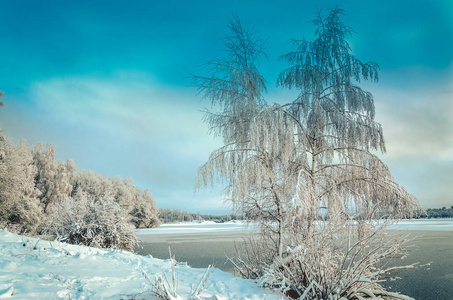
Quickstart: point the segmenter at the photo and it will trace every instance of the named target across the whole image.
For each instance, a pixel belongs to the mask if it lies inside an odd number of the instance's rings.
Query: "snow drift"
[[[148,256],[142,256],[119,250],[100,249],[63,243],[46,241],[38,238],[30,238],[11,233],[4,229],[0,231],[0,298],[25,299],[155,299],[151,291],[151,281],[165,273],[171,278],[171,267],[170,260],[161,260]],[[255,282],[235,277],[228,273],[212,268],[207,283],[200,295],[200,299],[280,299],[280,297],[258,287]],[[178,283],[178,299],[189,299],[196,289],[206,270],[191,268],[184,264],[176,264],[176,272]],[[150,277],[148,281],[144,275],[144,271]]]

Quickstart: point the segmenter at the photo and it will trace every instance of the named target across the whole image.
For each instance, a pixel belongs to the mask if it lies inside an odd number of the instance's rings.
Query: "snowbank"
[[[33,238],[25,237],[0,229],[0,298],[27,299],[129,299],[138,294],[150,290],[151,284],[143,275],[143,269],[153,282],[156,275],[166,273],[170,279],[171,268],[169,260],[159,260],[150,256],[146,257],[123,251],[100,249],[55,242],[50,242]],[[280,299],[280,297],[257,287],[253,281],[238,278],[217,269],[211,269],[210,275],[205,288],[201,294],[202,299],[211,299],[214,295],[219,299]],[[176,265],[176,272],[179,280],[178,293],[182,299],[188,299],[197,286],[206,270],[191,268],[185,265]],[[148,291],[136,299],[155,299]]]

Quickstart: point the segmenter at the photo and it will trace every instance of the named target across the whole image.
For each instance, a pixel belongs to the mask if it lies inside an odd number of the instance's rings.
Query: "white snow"
[[[145,257],[124,251],[91,248],[41,240],[37,238],[25,237],[0,229],[0,298],[23,299],[129,299],[141,293],[136,299],[154,299],[150,292],[151,282],[145,279],[142,269],[146,272],[153,283],[156,276],[166,273],[168,278],[172,278],[170,260],[160,260],[149,256]],[[278,296],[258,287],[255,282],[239,278],[217,269],[211,269],[209,279],[201,295],[203,299],[232,299],[281,299]],[[164,224],[159,228],[138,230],[138,234],[172,234],[218,232],[238,232],[252,229],[244,229],[242,222],[216,223],[206,222],[201,223]],[[178,294],[181,299],[188,299],[197,286],[206,269],[191,268],[179,263],[176,268],[178,279]],[[390,229],[403,230],[424,230],[453,231],[453,219],[419,219],[417,220],[404,220],[395,225],[390,226]]]
[[[148,292],[152,284],[143,275],[143,269],[153,282],[157,275],[167,273],[167,277],[171,279],[171,266],[169,260],[159,260],[149,256],[145,257],[124,251],[100,249],[41,240],[37,238],[30,238],[11,233],[6,230],[0,230],[0,298],[23,299],[129,299],[138,294],[143,293],[135,299],[156,299]],[[258,288],[255,282],[235,277],[228,273],[215,269],[211,269],[207,284],[200,296],[204,299],[280,299],[280,297],[266,290]],[[197,269],[179,264],[175,267],[178,280],[178,299],[188,299],[197,286],[206,269]]]

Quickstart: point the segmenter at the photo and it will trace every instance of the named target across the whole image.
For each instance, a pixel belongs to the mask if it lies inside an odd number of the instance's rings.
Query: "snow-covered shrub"
[[[111,248],[132,251],[137,244],[137,238],[130,225],[124,217],[124,213],[118,204],[111,198],[106,196],[96,200],[92,198],[83,198],[79,200],[68,198],[52,206],[51,210],[51,214],[45,228],[46,235],[50,238],[55,238],[72,244],[83,245],[100,248]]]
[[[389,237],[383,227],[375,228],[359,234],[359,228],[355,224],[348,229],[340,230],[329,228],[327,224],[319,222],[313,234],[302,238],[301,234],[296,232],[300,229],[299,224],[294,224],[294,232],[286,231],[287,236],[290,241],[281,258],[271,254],[269,244],[271,238],[250,239],[245,241],[244,247],[239,253],[240,257],[232,259],[238,272],[242,277],[257,279],[261,286],[280,292],[291,298],[311,300],[317,299],[346,300],[371,299],[413,299],[407,296],[387,291],[380,283],[386,280],[392,280],[392,270],[396,269],[416,267],[412,265],[391,268],[388,264],[392,258],[402,258],[406,253],[402,246],[405,241],[399,237]]]

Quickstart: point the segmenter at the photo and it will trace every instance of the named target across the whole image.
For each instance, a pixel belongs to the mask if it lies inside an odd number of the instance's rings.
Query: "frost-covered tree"
[[[133,179],[129,178],[124,179],[117,176],[115,177],[109,177],[108,180],[110,184],[111,188],[111,196],[120,204],[123,209],[127,211],[131,211],[135,201],[135,191],[136,187],[133,184]]]
[[[346,219],[372,220],[383,214],[398,217],[409,215],[419,208],[418,203],[414,198],[395,182],[387,166],[372,151],[385,152],[385,145],[381,125],[375,121],[375,109],[372,95],[358,86],[361,80],[378,80],[378,65],[373,62],[363,63],[352,54],[347,39],[352,33],[351,29],[343,24],[340,19],[343,10],[336,9],[331,11],[327,17],[320,16],[313,22],[317,28],[315,42],[294,41],[296,50],[281,57],[291,66],[280,74],[278,84],[285,87],[300,89],[300,94],[296,100],[278,109],[291,121],[295,136],[289,151],[302,153],[298,168],[298,190],[295,205],[306,220],[306,231],[309,236],[314,225],[313,221],[321,215],[326,215],[332,226],[338,226]]]
[[[36,169],[33,164],[32,155],[29,147],[24,141],[18,145],[11,142],[0,132],[0,227],[4,226],[12,230],[16,230],[21,233],[27,232],[34,234],[42,219],[42,208],[38,199],[39,193],[34,184],[34,177],[36,173]]]
[[[281,256],[283,249],[283,227],[285,207],[285,201],[291,197],[294,189],[287,188],[288,184],[295,188],[294,171],[289,170],[286,157],[278,157],[274,154],[276,149],[274,141],[265,139],[274,137],[269,134],[263,133],[262,130],[273,131],[272,120],[261,129],[256,126],[256,118],[263,114],[268,115],[269,109],[262,95],[266,90],[265,81],[257,69],[259,59],[266,55],[263,51],[264,43],[250,29],[243,26],[238,19],[228,21],[231,34],[225,39],[226,57],[209,61],[207,65],[212,75],[208,77],[195,77],[195,83],[203,96],[211,101],[213,105],[221,109],[217,112],[206,112],[205,119],[213,133],[222,137],[225,145],[212,153],[207,163],[198,170],[198,187],[205,186],[210,182],[214,182],[217,175],[226,181],[227,185],[226,192],[236,209],[244,214],[248,220],[262,221],[263,233],[271,230],[271,236],[276,238],[274,242],[277,251]],[[273,222],[278,224],[276,229],[272,226],[267,225]],[[292,134],[288,131],[282,131],[282,135]]]
[[[250,136],[250,126],[252,119],[261,109],[265,104],[262,94],[266,89],[264,78],[260,74],[257,68],[261,56],[266,55],[263,51],[264,42],[256,36],[249,28],[245,28],[236,17],[236,19],[227,21],[232,35],[225,37],[224,44],[227,50],[227,55],[223,58],[210,60],[206,64],[207,69],[211,71],[211,77],[194,76],[195,84],[204,97],[211,100],[213,106],[219,106],[221,111],[217,113],[206,112],[205,119],[216,136],[220,135],[226,144],[233,143],[239,145],[248,143]]]
[[[39,194],[39,190],[35,188],[34,181],[34,177],[36,173],[36,169],[33,165],[32,155],[29,147],[24,141],[17,145],[13,143],[3,135],[3,131],[0,127],[0,228],[5,227],[23,233],[27,232],[33,234],[35,233],[42,219],[42,208],[38,199]],[[0,98],[4,97],[4,92],[0,91]],[[5,106],[4,102],[0,101],[0,107]]]
[[[151,228],[159,226],[158,212],[156,203],[154,198],[152,194],[147,190],[142,190],[136,186],[134,190],[135,194],[134,200],[130,209],[128,210],[129,214],[130,222],[137,228]]]
[[[69,196],[73,188],[72,183],[73,178],[76,167],[73,161],[69,160],[65,163],[55,161],[55,148],[52,144],[43,145],[39,143],[34,147],[33,154],[33,163],[37,169],[37,173],[35,177],[35,185],[41,192],[40,198],[41,202],[44,206],[44,212],[46,212],[49,206]]]
[[[116,230],[116,234],[129,235],[122,223],[130,223],[137,227],[158,227],[158,222],[156,202],[148,190],[143,191],[139,188],[134,186],[131,178],[125,179],[117,177],[110,178],[91,172],[82,171],[76,172],[76,166],[70,159],[65,163],[55,161],[55,147],[50,144],[44,145],[39,143],[32,148],[23,141],[18,145],[8,140],[0,129],[0,225],[19,232],[33,235],[42,233],[43,227],[50,228],[57,218],[55,211],[66,209],[72,213],[83,209],[85,211],[93,208],[100,209],[111,202],[115,202],[114,211],[110,210],[111,214],[102,215],[98,218],[99,213],[94,215],[97,220],[99,226],[112,226],[112,220],[121,220],[122,229]],[[70,227],[77,226],[77,223],[63,223]],[[51,209],[54,205],[58,206],[55,210]],[[75,206],[69,209],[70,204]],[[105,241],[104,246],[109,243]]]
[[[208,161],[199,171],[199,180],[205,185],[217,176],[225,179],[229,185],[227,191],[234,203],[249,217],[258,221],[261,231],[260,239],[246,244],[247,260],[240,260],[244,265],[239,271],[246,277],[262,278],[263,284],[304,299],[355,299],[386,296],[390,299],[399,297],[385,291],[378,283],[384,269],[378,267],[379,262],[400,252],[400,244],[394,241],[387,243],[376,225],[378,217],[399,218],[420,209],[416,199],[394,181],[389,169],[374,152],[386,152],[381,125],[375,121],[373,96],[359,87],[360,80],[378,80],[378,65],[372,62],[363,63],[352,54],[347,40],[353,31],[339,20],[343,11],[335,8],[326,16],[319,15],[314,21],[316,38],[313,42],[293,41],[296,50],[281,57],[291,65],[279,75],[278,85],[300,90],[297,99],[285,105],[267,105],[261,97],[265,82],[258,74],[254,65],[256,57],[247,53],[261,53],[260,44],[244,31],[240,25],[229,24],[234,34],[227,45],[230,55],[228,59],[216,60],[207,65],[213,66],[213,76],[208,78],[197,77],[199,90],[215,104],[219,104],[224,109],[219,113],[207,113],[207,122],[216,132],[223,135],[225,146],[213,152]],[[378,248],[368,248],[373,242]],[[242,108],[240,113],[234,108]]]
[[[133,185],[133,181],[129,178],[125,179],[118,177],[109,177],[92,172],[82,171],[78,171],[74,176],[72,196],[75,200],[86,198],[90,198],[96,201],[109,197],[119,204],[122,210],[128,213],[124,217],[136,227],[156,227],[159,225],[157,207],[155,200],[151,193],[147,190],[143,190]]]
[[[73,190],[71,193],[72,196],[77,198],[76,195],[79,195],[80,198],[84,198],[88,197],[96,200],[104,198],[104,197],[113,196],[114,191],[110,181],[107,176],[101,175],[95,172],[91,171],[86,171],[82,170],[75,173],[73,181]]]

